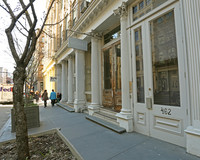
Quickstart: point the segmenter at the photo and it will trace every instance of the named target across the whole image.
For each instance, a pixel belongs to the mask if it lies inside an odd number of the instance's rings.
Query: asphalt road
[[[2,128],[9,118],[10,116],[12,105],[1,105],[0,103],[0,130]]]

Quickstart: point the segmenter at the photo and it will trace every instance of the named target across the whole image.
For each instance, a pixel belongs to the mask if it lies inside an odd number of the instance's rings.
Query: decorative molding
[[[122,17],[126,16],[124,17],[128,16],[127,6],[125,2],[122,2],[122,5],[116,9],[114,11],[114,15],[120,15]]]

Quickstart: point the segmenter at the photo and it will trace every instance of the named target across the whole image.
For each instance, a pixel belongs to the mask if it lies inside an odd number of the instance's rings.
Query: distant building
[[[1,67],[0,68],[0,84],[9,84],[13,83],[12,77],[10,73],[9,74],[8,69]]]
[[[33,55],[33,57],[36,61],[34,62],[37,63],[36,66],[37,68],[33,71],[35,71],[34,76],[34,84],[33,82],[34,91],[39,91],[40,93],[43,89],[43,75],[42,70],[43,72],[43,66],[42,61],[44,57],[44,34],[42,33],[37,42],[36,49]]]

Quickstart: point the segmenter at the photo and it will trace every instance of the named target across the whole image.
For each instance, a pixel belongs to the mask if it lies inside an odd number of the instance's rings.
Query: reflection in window
[[[154,95],[154,104],[168,105],[175,106],[180,106],[180,97],[179,84],[178,63],[177,51],[176,42],[175,28],[174,17],[174,13],[172,10],[170,13],[166,14],[159,18],[151,22],[151,36],[152,58],[153,77]]]
[[[135,45],[136,61],[136,77],[137,83],[136,81],[137,85],[137,102],[142,103],[144,103],[144,79],[143,62],[143,58],[142,43],[142,39],[141,28],[139,28],[135,30]]]
[[[110,49],[106,50],[104,52],[104,89],[110,89],[112,88],[111,81],[111,56]]]
[[[121,45],[120,44],[115,46],[116,58],[116,89],[119,90],[121,89]]]

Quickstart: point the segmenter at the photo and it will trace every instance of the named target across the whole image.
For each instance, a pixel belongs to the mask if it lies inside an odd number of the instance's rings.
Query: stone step
[[[103,114],[106,113],[104,114],[108,115],[112,117],[116,117],[117,112],[115,112],[115,111],[103,108],[100,108],[100,112]]]
[[[56,103],[56,105],[70,112],[75,112],[75,109],[71,107],[70,107],[67,105],[65,105],[61,103]]]
[[[117,118],[107,115],[103,114],[100,112],[95,112],[93,115],[93,116],[101,119],[107,121],[116,125],[118,125]]]
[[[99,118],[93,116],[87,115],[85,118],[89,120],[105,127],[111,130],[121,134],[122,133],[126,132],[126,130],[124,128],[120,127],[119,126],[106,121]]]

